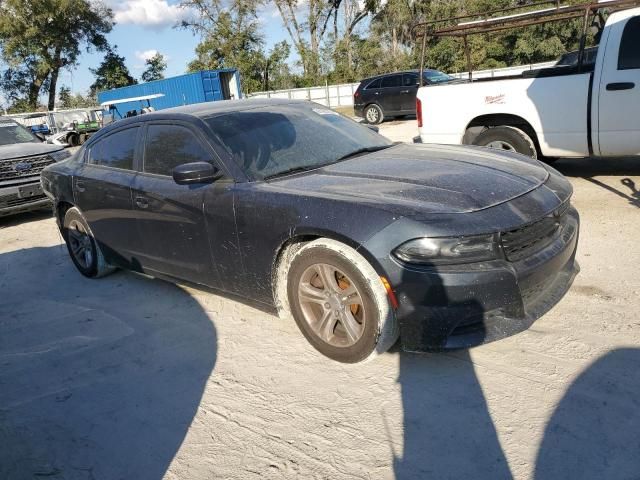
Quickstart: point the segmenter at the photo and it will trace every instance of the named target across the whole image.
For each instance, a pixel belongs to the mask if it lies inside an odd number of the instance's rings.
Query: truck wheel
[[[70,256],[74,264],[80,273],[85,276],[91,278],[97,278],[108,274],[116,270],[107,264],[101,251],[86,221],[78,208],[72,207],[67,210],[65,214],[62,233]]]
[[[375,104],[371,104],[366,107],[364,111],[364,116],[366,123],[374,125],[379,124],[384,120],[384,115],[382,110],[379,106]]]
[[[71,134],[67,136],[67,142],[70,146],[74,147],[79,145],[79,136],[76,134]]]
[[[390,306],[386,291],[377,273],[364,257],[350,247],[331,239],[318,239],[307,244],[295,252],[288,266],[287,281],[287,294],[290,310],[299,328],[311,345],[324,355],[339,362],[356,363],[384,352],[395,342],[398,336],[394,312]]]
[[[473,143],[474,145],[519,153],[533,158],[537,158],[537,152],[535,144],[530,136],[522,130],[518,128],[509,126],[499,126],[497,127],[491,127],[485,130],[477,136]]]

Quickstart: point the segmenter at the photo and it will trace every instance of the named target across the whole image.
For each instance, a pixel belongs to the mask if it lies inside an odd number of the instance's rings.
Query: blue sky
[[[175,24],[186,12],[178,8],[176,0],[107,0],[106,3],[114,10],[116,25],[108,37],[110,44],[118,46],[118,53],[125,57],[127,66],[133,76],[139,79],[144,69],[145,58],[152,56],[156,51],[166,56],[168,66],[165,75],[170,76],[184,73],[187,65],[195,56],[194,51],[199,39],[190,32],[173,28]],[[85,94],[95,79],[88,68],[96,68],[102,60],[104,54],[94,52],[82,54],[79,60],[79,66],[71,72],[64,70],[61,74],[59,86],[66,85],[74,92]],[[260,11],[261,29],[268,47],[283,39],[290,40],[277,11],[273,5],[268,5]]]

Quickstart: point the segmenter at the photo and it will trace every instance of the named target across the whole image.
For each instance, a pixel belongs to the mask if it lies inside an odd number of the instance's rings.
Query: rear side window
[[[136,143],[139,127],[135,127],[117,132],[97,141],[91,148],[89,154],[89,162],[92,164],[122,169],[132,170],[133,166]]]
[[[381,79],[377,79],[367,85],[366,89],[374,89],[381,88]]]
[[[408,74],[403,74],[403,86],[407,87],[412,86],[414,86],[418,84],[418,75],[416,74],[410,73]]]
[[[382,88],[401,87],[402,77],[401,75],[391,75],[393,76],[384,77],[382,80]]]
[[[211,162],[213,156],[201,143],[194,133],[185,127],[176,125],[154,124],[148,126],[144,160],[144,171],[148,173],[171,176],[173,168],[181,164],[202,161]]]
[[[636,69],[640,69],[640,17],[636,16],[629,19],[624,29],[620,46],[618,62],[618,70]]]

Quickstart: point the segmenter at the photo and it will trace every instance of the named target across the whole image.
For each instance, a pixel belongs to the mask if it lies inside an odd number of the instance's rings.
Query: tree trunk
[[[41,89],[46,77],[37,76],[29,86],[28,96],[28,100],[29,108],[33,111],[37,110],[38,106],[38,101]]]
[[[49,112],[50,111],[54,110],[55,106],[56,92],[57,82],[59,74],[59,67],[55,67],[51,72],[49,91],[48,108]]]

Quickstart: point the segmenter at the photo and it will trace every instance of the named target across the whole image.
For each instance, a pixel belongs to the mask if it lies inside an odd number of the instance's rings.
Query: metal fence
[[[252,93],[246,96],[253,98],[276,98],[309,100],[330,107],[349,106],[353,106],[353,95],[358,87],[359,83],[331,85],[262,92]],[[555,62],[542,63],[496,69],[475,71],[473,73],[474,78],[482,78],[506,76],[519,74],[525,71],[553,66]],[[450,74],[457,78],[467,78],[467,72]]]

